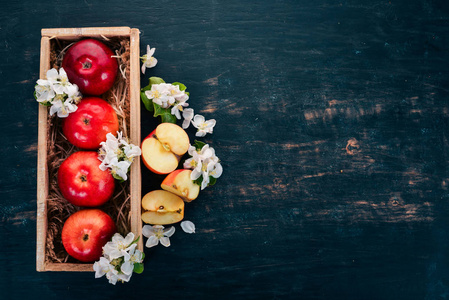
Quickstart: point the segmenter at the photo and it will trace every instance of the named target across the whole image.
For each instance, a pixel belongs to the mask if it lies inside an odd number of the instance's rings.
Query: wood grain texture
[[[60,39],[74,39],[86,36],[101,38],[102,37],[125,36],[130,36],[131,28],[127,27],[88,27],[84,28],[45,28],[41,30],[42,36],[46,36],[51,38],[57,37]]]
[[[449,101],[449,9],[447,1],[435,0],[358,1],[304,0],[267,1],[207,0],[190,1],[128,2],[111,0],[108,5],[95,0],[73,3],[69,1],[24,1],[6,3],[0,13],[0,75],[2,95],[15,95],[16,102],[5,98],[0,111],[0,121],[7,141],[2,159],[0,218],[1,254],[0,290],[11,299],[27,299],[38,294],[48,299],[80,299],[100,295],[105,298],[202,299],[378,299],[386,300],[447,299],[449,294]],[[145,53],[147,43],[155,48],[158,65],[141,76],[141,86],[147,85],[149,76],[160,76],[168,82],[181,81],[190,93],[189,103],[196,113],[218,120],[213,134],[201,139],[214,147],[224,166],[224,173],[215,186],[202,191],[198,199],[186,205],[185,219],[195,222],[196,234],[184,234],[178,224],[169,247],[146,248],[145,271],[126,284],[108,285],[106,278],[94,279],[91,273],[35,272],[36,161],[38,112],[32,94],[39,67],[40,28],[96,26],[127,26],[140,29],[140,52]],[[163,177],[154,175],[142,167],[142,194],[159,187]],[[146,137],[159,122],[141,105],[141,136]],[[194,129],[188,128],[189,135],[194,139]]]
[[[130,137],[132,143],[137,144],[141,141],[140,126],[141,122],[140,113],[140,37],[139,39],[140,32],[136,27],[130,30],[130,46],[131,50],[130,57],[130,104],[131,108],[130,123],[131,132]],[[142,181],[140,160],[136,159],[133,163],[130,171],[131,206],[131,231],[137,236],[141,236],[142,229],[141,212],[141,179]],[[138,249],[143,252],[143,239],[141,238],[138,242]]]
[[[45,271],[45,253],[47,233],[47,201],[49,189],[48,178],[47,155],[47,121],[48,109],[45,107],[39,106],[38,125],[38,147],[37,152],[38,159],[37,164],[38,168],[37,181],[37,210],[36,243],[36,271]],[[40,51],[40,69],[39,78],[46,79],[46,70],[48,70],[50,65],[50,42],[48,37],[42,37]]]

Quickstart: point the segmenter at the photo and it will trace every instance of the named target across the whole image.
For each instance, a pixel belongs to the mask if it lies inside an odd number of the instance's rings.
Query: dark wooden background
[[[0,299],[233,299],[449,299],[449,129],[449,2],[436,0],[282,1],[209,0],[187,1],[73,1],[1,1],[0,18],[1,172],[0,187]],[[212,145],[223,162],[224,173],[215,186],[204,191],[196,201],[187,206],[186,217],[197,225],[197,234],[184,234],[178,226],[170,247],[146,249],[145,271],[126,284],[108,285],[106,278],[94,279],[93,273],[39,273],[35,271],[37,104],[32,95],[39,71],[40,29],[47,27],[130,26],[141,29],[141,53],[145,52],[147,43],[156,48],[157,66],[141,78],[143,86],[151,75],[162,77],[168,82],[182,81],[191,93],[190,105],[199,113],[218,121],[214,133],[202,140]],[[159,179],[143,168],[143,194],[156,187]],[[151,132],[157,122],[142,109],[142,137]]]

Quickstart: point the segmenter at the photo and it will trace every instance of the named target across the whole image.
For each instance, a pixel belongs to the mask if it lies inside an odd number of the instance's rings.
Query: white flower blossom
[[[46,74],[47,79],[50,83],[51,84],[57,84],[59,79],[59,75],[58,71],[54,68],[53,68],[49,70],[48,70]]]
[[[134,241],[134,235],[131,231],[125,238],[118,233],[114,234],[111,241],[107,243],[106,244],[103,248],[103,254],[112,261],[113,260],[121,257],[124,256],[124,252],[129,251],[132,246],[132,242]]]
[[[197,128],[198,130],[195,136],[199,137],[203,137],[208,133],[213,133],[213,128],[216,124],[216,120],[214,119],[209,120],[205,120],[204,116],[200,115],[195,115],[192,121],[193,126]]]
[[[39,79],[36,86],[35,85],[36,100],[41,103],[51,102],[50,101],[56,96],[55,92],[52,88],[51,84],[47,80],[43,80]]]
[[[154,53],[156,49],[154,48],[150,48],[149,44],[148,46],[147,44],[147,53],[141,57],[142,63],[143,63],[141,69],[142,73],[145,74],[146,67],[147,68],[151,68],[155,67],[158,61],[157,60],[154,56],[153,58]]]
[[[137,239],[134,239],[134,234],[131,232],[125,237],[117,233],[113,236],[110,242],[103,246],[103,255],[98,261],[94,263],[93,268],[95,272],[95,278],[99,278],[105,275],[111,284],[115,285],[117,281],[124,282],[128,282],[130,279],[134,270],[134,264],[141,264],[143,260],[143,253],[137,249]],[[143,264],[140,268],[139,274],[143,269]]]
[[[141,155],[141,151],[140,147],[136,146],[131,144],[130,146],[129,144],[124,147],[124,152],[126,156],[128,161],[132,162],[134,157],[139,156]]]
[[[134,263],[141,263],[142,261],[142,256],[143,258],[142,252],[137,249],[135,247],[129,250],[128,256],[125,257],[125,260],[121,267],[121,271],[125,274],[128,275],[132,274],[134,266]],[[137,243],[133,245],[137,246]]]
[[[135,157],[141,155],[141,151],[140,147],[130,144],[127,138],[124,138],[122,132],[117,132],[117,138],[111,133],[106,134],[106,141],[100,143],[101,147],[99,150],[99,154],[98,158],[101,162],[99,167],[102,171],[106,171],[109,167],[111,173],[114,177],[118,179],[127,180],[128,178],[127,174],[132,163]]]
[[[184,91],[180,91],[179,85],[170,84],[166,83],[161,83],[159,84],[153,84],[150,90],[145,91],[145,94],[148,99],[152,100],[152,102],[160,106],[165,109],[171,108],[170,113],[176,117],[177,119],[181,119],[181,112],[183,112],[185,107],[190,106],[187,102],[189,98],[188,94]]]
[[[148,225],[144,225],[142,229],[142,235],[143,235],[148,238],[148,239],[145,246],[149,248],[150,248],[159,244],[159,241],[163,246],[168,247],[170,246],[170,242],[169,238],[173,235],[175,231],[175,227],[173,227],[173,226],[168,229],[164,229],[164,226],[160,225],[156,225],[152,226]]]
[[[59,79],[55,81],[51,84],[53,84],[53,88],[56,94],[69,94],[68,90],[73,86],[69,81],[66,73],[65,70],[61,67],[59,70],[59,75],[55,78]]]
[[[210,175],[214,178],[218,178],[222,175],[223,169],[219,159],[215,154],[215,150],[207,144],[204,144],[200,150],[196,149],[196,147],[191,145],[188,150],[188,153],[191,157],[186,160],[182,166],[186,169],[193,169],[190,176],[191,180],[195,181],[202,177],[201,186],[202,190],[207,187],[210,183]]]
[[[49,112],[51,116],[57,113],[57,116],[61,118],[65,118],[66,117],[71,113],[77,110],[78,107],[74,104],[68,98],[64,103],[63,101],[58,99],[52,102],[52,106],[50,108],[50,112]]]
[[[191,108],[186,108],[188,109],[184,109],[183,112],[182,116],[184,119],[182,124],[182,128],[185,129],[187,129],[190,125],[191,121],[193,118],[194,114],[194,110]]]
[[[110,272],[116,274],[117,272],[114,268],[114,266],[110,264],[110,262],[108,259],[104,257],[100,257],[100,260],[94,263],[93,268],[95,272],[95,278],[99,278]]]
[[[48,70],[46,74],[47,78],[46,80],[42,79],[37,80],[35,88],[35,95],[36,99],[39,103],[51,106],[49,114],[53,115],[56,113],[58,117],[63,118],[67,117],[71,113],[77,110],[77,105],[82,97],[79,91],[78,86],[69,82],[67,75],[64,69],[62,67],[58,70],[54,69]]]
[[[189,233],[195,233],[195,224],[192,222],[187,220],[180,223],[181,227],[182,228],[184,232]]]
[[[179,113],[185,109],[183,108],[189,106],[189,104],[185,101],[181,102],[176,102],[172,108],[171,110],[171,114],[176,116],[177,119],[181,119],[181,114]]]
[[[126,160],[124,161],[118,161],[117,157],[115,157],[111,160],[110,164],[111,168],[111,174],[120,177],[124,180],[126,181],[128,177],[127,176],[128,171],[131,164],[130,162]]]

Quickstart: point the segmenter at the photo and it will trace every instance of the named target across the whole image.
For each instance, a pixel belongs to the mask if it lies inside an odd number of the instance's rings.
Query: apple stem
[[[84,234],[83,239],[83,241],[87,241],[89,237],[89,235],[88,234]]]

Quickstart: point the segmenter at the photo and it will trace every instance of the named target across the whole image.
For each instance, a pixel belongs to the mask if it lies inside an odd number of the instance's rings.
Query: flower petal
[[[201,170],[200,172],[196,167],[191,173],[190,177],[192,181],[193,180],[194,181],[198,179],[202,174]]]
[[[142,229],[142,235],[148,238],[152,236],[154,236],[155,232],[154,234],[154,228],[152,226],[148,225],[144,225]]]
[[[170,245],[170,241],[168,237],[162,237],[160,240],[161,244],[166,247],[169,247]]]
[[[131,261],[126,261],[126,262],[122,264],[121,269],[121,270],[124,274],[128,275],[132,274],[134,265],[133,264]]]
[[[175,227],[173,226],[171,227],[167,230],[168,229],[164,230],[164,236],[169,237],[171,237],[175,232]]]
[[[206,135],[206,131],[198,130],[195,135],[195,136],[200,137],[204,137]]]
[[[204,116],[198,114],[194,116],[193,121],[194,126],[198,128],[199,126],[205,122],[205,120]]]
[[[182,221],[180,225],[184,232],[189,233],[195,233],[195,226],[193,222],[189,221]]]
[[[216,162],[215,167],[210,173],[210,175],[214,177],[214,178],[218,178],[222,175],[223,169],[221,164]]]
[[[156,236],[152,235],[154,236],[150,236],[147,241],[145,245],[148,248],[154,247],[154,246],[158,245],[159,241]]]

